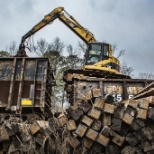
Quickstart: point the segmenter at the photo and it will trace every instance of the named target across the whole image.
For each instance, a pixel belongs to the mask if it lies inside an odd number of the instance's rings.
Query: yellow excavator
[[[25,50],[25,40],[47,25],[53,22],[57,18],[76,34],[87,44],[87,48],[85,56],[85,64],[83,69],[81,70],[67,70],[67,73],[77,73],[87,75],[91,74],[91,76],[99,76],[107,78],[128,78],[125,76],[120,74],[120,64],[119,60],[112,55],[112,48],[110,44],[106,43],[97,42],[93,34],[83,27],[70,15],[65,11],[63,7],[58,7],[48,14],[37,24],[29,31],[22,37],[21,43],[19,49],[19,51],[16,56],[27,56]]]

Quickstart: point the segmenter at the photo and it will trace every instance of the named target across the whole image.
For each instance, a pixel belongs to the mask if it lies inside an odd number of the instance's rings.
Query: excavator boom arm
[[[68,27],[76,34],[87,44],[89,44],[91,42],[96,42],[96,39],[95,39],[93,34],[83,27],[71,16],[65,11],[63,7],[59,7],[55,9],[44,17],[43,20],[42,20],[37,24],[28,32],[22,37],[21,44],[24,44],[25,40],[29,37],[34,34],[41,29],[58,18],[61,22],[62,22]]]
[[[89,45],[92,41],[93,43],[97,41],[96,40],[93,34],[89,31],[80,25],[77,21],[65,11],[64,12],[64,13],[60,13],[62,14],[58,17],[61,22],[62,22],[68,27],[77,35],[88,45],[88,43]],[[67,13],[67,15],[69,15],[69,17],[68,19],[65,13]]]
[[[53,11],[46,15],[45,16],[42,20],[38,23],[29,31],[22,37],[21,44],[23,44],[27,38],[34,34],[41,29],[47,25],[52,22],[56,19],[58,14],[64,10],[64,8],[63,7],[59,7],[53,10]]]

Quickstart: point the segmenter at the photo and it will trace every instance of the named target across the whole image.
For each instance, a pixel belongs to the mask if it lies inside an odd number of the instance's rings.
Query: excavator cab
[[[109,55],[108,48],[108,44],[102,43],[91,43],[89,46],[88,50],[87,51],[85,63],[87,65],[92,65],[101,61],[101,60],[105,60],[108,59]]]
[[[112,52],[111,45],[107,43],[101,43],[97,42],[95,43],[90,43],[88,49],[86,53],[85,60],[85,66],[84,68],[88,70],[88,69],[95,70],[99,70],[111,72],[118,74],[119,74],[120,70],[120,63],[118,59],[114,57],[113,58]]]

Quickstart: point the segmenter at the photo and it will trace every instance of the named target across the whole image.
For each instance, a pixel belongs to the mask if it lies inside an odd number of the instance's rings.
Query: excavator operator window
[[[108,45],[104,45],[104,52],[103,56],[108,57]]]
[[[91,44],[90,49],[89,47],[89,51],[87,57],[87,63],[85,64],[91,64],[89,65],[96,63],[100,61],[102,53],[102,46],[97,44]]]
[[[97,51],[101,51],[102,47],[101,45],[96,44],[92,44],[91,46],[91,50]]]

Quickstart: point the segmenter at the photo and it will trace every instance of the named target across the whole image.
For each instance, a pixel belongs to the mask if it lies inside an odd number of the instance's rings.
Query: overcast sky
[[[154,61],[154,5],[154,0],[75,0],[10,0],[0,0],[0,7],[1,5],[0,14],[0,50],[5,50],[7,45],[14,41],[19,45],[22,36],[32,28],[36,24],[47,14],[55,8],[60,6],[64,7],[66,11],[70,14],[84,27],[90,30],[95,36],[98,41],[105,41],[112,44],[117,44],[119,49],[126,49],[126,54],[119,60],[126,61],[130,67],[131,66],[135,69],[135,73],[141,72],[145,72],[154,73],[153,69]],[[56,21],[43,29],[34,35],[35,42],[41,38],[47,39],[46,40],[51,43],[56,36],[60,37],[66,44],[71,44],[75,46],[80,39],[70,30],[62,23],[57,19]]]

